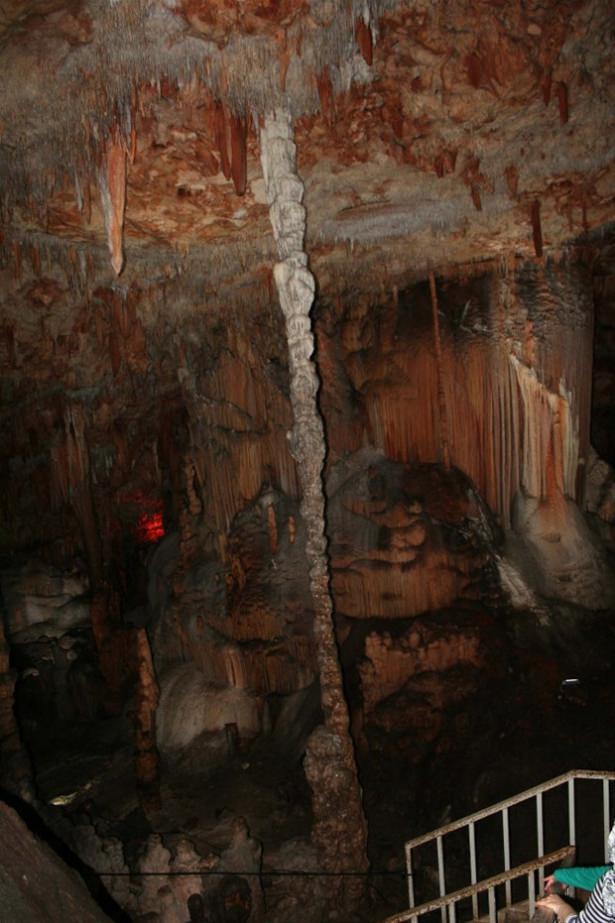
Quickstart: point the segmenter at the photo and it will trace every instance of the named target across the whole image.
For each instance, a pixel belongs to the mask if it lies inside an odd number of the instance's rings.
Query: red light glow
[[[153,513],[143,513],[139,518],[135,530],[137,541],[141,544],[158,542],[165,534],[162,512],[155,512]]]

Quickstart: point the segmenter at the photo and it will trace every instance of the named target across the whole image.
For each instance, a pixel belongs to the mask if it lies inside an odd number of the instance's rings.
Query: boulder
[[[86,923],[107,923],[110,919],[95,902],[79,874],[68,866],[47,844],[34,835],[17,813],[5,803],[0,803],[0,923],[65,923],[70,920]]]
[[[184,664],[170,670],[162,679],[160,702],[157,712],[157,741],[161,751],[176,751],[186,748],[202,734],[223,731],[227,725],[236,725],[239,737],[254,737],[260,732],[262,721],[262,709],[260,700],[245,690],[218,685],[208,681],[194,664]]]

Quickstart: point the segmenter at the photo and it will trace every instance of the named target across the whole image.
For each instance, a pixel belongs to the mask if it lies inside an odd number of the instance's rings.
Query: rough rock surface
[[[14,810],[2,803],[0,807],[0,920],[4,923],[58,923],[71,919],[79,920],[85,923],[104,923],[110,919],[95,903],[79,875],[71,868],[43,842],[32,833]]]
[[[208,732],[223,731],[227,725],[235,725],[240,738],[256,737],[262,727],[262,703],[243,689],[219,687],[207,682],[200,670],[190,663],[176,668],[163,678],[160,704],[157,713],[157,737],[160,748],[164,751],[183,749],[200,735]]]
[[[27,793],[33,780],[63,835],[73,822],[82,833],[80,849],[104,872],[128,868],[137,913],[185,923],[191,896],[214,916],[260,914],[260,895],[235,873],[240,860],[310,875],[262,878],[278,923],[351,913],[318,869],[363,871],[397,855],[404,834],[435,826],[442,812],[472,808],[514,777],[523,786],[570,767],[578,741],[596,766],[611,758],[610,721],[596,733],[584,705],[559,698],[561,677],[580,674],[594,698],[591,713],[610,715],[613,580],[608,555],[615,548],[613,453],[615,221],[613,11],[611,0],[116,0],[14,0],[0,5],[0,449],[0,564],[5,642],[0,648],[0,739],[3,775]],[[371,832],[367,851],[351,743],[355,744]],[[211,890],[209,838],[230,869]],[[229,824],[243,815],[263,847]],[[165,750],[158,779],[157,726]],[[160,879],[138,877],[159,863]]]
[[[66,243],[59,248],[78,265],[86,243],[97,243],[100,259],[109,259],[102,241],[107,232],[116,269],[121,268],[118,238],[124,216],[126,274],[150,258],[143,244],[167,250],[170,264],[182,264],[171,248],[195,251],[221,280],[236,271],[234,247],[250,253],[252,265],[272,255],[258,151],[256,122],[275,107],[287,103],[297,124],[300,172],[305,182],[310,242],[320,279],[340,292],[351,277],[374,287],[409,270],[516,251],[531,256],[613,218],[613,162],[611,145],[613,76],[609,40],[613,6],[606,0],[496,5],[478,0],[329,2],[266,4],[247,10],[244,3],[126,3],[38,4],[23,0],[9,6],[2,25],[4,70],[10,76],[0,110],[3,129],[2,167],[9,203],[16,202],[8,249],[17,264],[30,245],[45,248],[48,233]],[[346,250],[350,243],[362,245],[361,268]],[[121,179],[126,173],[125,216]]]

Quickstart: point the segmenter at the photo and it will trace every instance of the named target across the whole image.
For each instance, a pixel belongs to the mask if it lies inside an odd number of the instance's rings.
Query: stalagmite
[[[291,437],[292,450],[298,464],[302,492],[301,511],[307,534],[306,549],[314,614],[314,632],[320,675],[321,698],[325,723],[313,733],[307,747],[305,770],[312,790],[314,817],[313,837],[320,850],[324,866],[328,872],[361,872],[367,870],[366,837],[367,831],[363,811],[334,630],[325,529],[325,502],[322,479],[325,451],[324,429],[317,405],[318,378],[312,356],[314,343],[309,314],[314,298],[315,280],[308,268],[304,244],[306,214],[302,203],[304,187],[296,171],[296,152],[290,115],[284,111],[265,118],[261,133],[261,158],[274,236],[280,261],[275,265],[274,276],[286,323],[291,383],[291,400],[295,422]],[[364,881],[359,875],[332,879],[331,907],[360,899],[364,891]]]
[[[111,257],[111,263],[116,275],[120,274],[124,265],[123,244],[123,230],[126,194],[126,151],[124,146],[118,138],[114,137],[109,140],[105,152],[103,165],[99,173],[99,184],[109,250]]]

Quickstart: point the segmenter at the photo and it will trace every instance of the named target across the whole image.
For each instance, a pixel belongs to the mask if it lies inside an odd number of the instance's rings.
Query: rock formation
[[[44,842],[33,834],[16,812],[3,802],[0,806],[0,824],[2,832],[0,839],[0,906],[3,919],[26,923],[35,919],[45,923],[73,918],[82,920],[86,923],[105,923],[111,919],[94,901],[79,874],[71,868]]]
[[[280,261],[275,265],[274,276],[286,324],[289,351],[290,393],[294,424],[290,437],[292,453],[298,465],[302,492],[301,513],[306,529],[306,549],[313,609],[315,647],[319,670],[321,698],[325,722],[309,740],[305,761],[306,774],[312,789],[315,820],[314,837],[320,848],[327,871],[358,873],[367,869],[366,830],[341,673],[334,634],[333,609],[327,558],[325,528],[325,501],[322,477],[326,451],[323,425],[317,406],[318,382],[312,356],[314,344],[310,321],[315,286],[304,249],[305,211],[302,205],[303,187],[296,173],[295,150],[289,113],[279,112],[266,118],[261,133],[262,162],[272,224]],[[352,893],[353,903],[358,903],[363,895],[361,878],[341,878],[333,883],[342,905],[351,905],[344,892]]]
[[[613,8],[609,0],[349,0],[210,0],[15,0],[0,5],[0,426],[0,784],[27,798],[104,882],[128,915],[172,922],[236,916],[282,923],[384,917],[403,897],[397,870],[404,836],[576,764],[579,751],[595,766],[608,760],[612,707],[608,679],[613,653],[615,257]],[[564,678],[578,678],[581,691],[575,702],[560,693]]]

